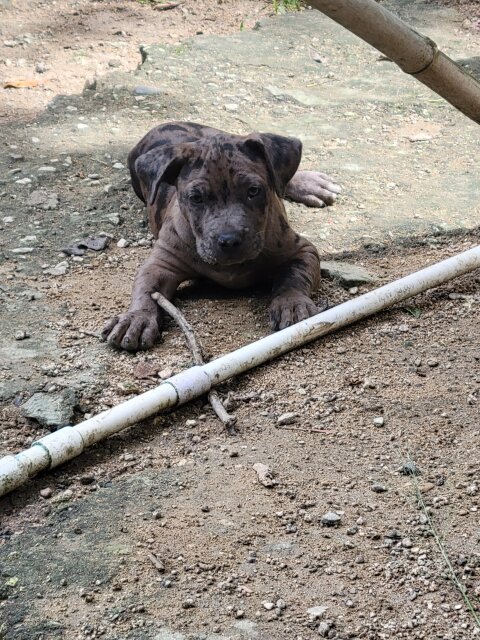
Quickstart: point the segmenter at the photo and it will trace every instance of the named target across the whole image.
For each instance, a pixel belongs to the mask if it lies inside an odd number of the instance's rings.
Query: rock
[[[124,238],[121,238],[117,243],[117,247],[121,248],[125,248],[129,246],[129,241]]]
[[[44,210],[55,210],[58,206],[58,197],[57,193],[42,191],[44,190],[34,190],[30,195],[27,201],[27,205],[29,206],[42,208]]]
[[[375,275],[370,273],[360,266],[345,262],[337,261],[321,261],[321,275],[336,281],[342,286],[346,288],[349,288],[365,284],[373,283],[378,281],[378,277]]]
[[[82,131],[88,129],[89,127],[90,126],[84,123],[79,123],[76,125],[76,129],[79,131]]]
[[[68,262],[60,262],[54,267],[48,268],[43,271],[43,273],[55,276],[59,276],[64,275],[67,273],[68,267]]]
[[[15,181],[15,184],[22,185],[26,185],[31,184],[32,180],[30,178],[24,177],[26,178],[22,178]]]
[[[114,225],[118,226],[121,222],[120,216],[116,213],[106,214],[106,219]]]
[[[30,253],[34,251],[34,248],[32,247],[21,247],[17,248],[11,249],[12,253],[19,254],[26,254]]]
[[[159,377],[163,380],[165,380],[173,376],[173,369],[169,367],[165,368],[158,373],[158,377]]]
[[[65,389],[59,392],[49,393],[37,392],[21,406],[21,412],[25,417],[37,420],[41,425],[49,427],[61,427],[70,424],[73,416],[74,408],[77,403],[77,398],[75,392],[71,389]]]
[[[141,362],[134,367],[133,373],[134,377],[138,379],[148,379],[157,376],[158,367],[152,363],[146,362]]]
[[[70,501],[73,497],[73,491],[69,489],[67,489],[62,492],[58,494],[54,497],[52,499],[52,503],[59,503],[66,502]]]
[[[48,69],[48,68],[44,62],[38,62],[35,66],[35,71],[40,74],[44,73],[49,70]]]
[[[224,104],[224,109],[229,112],[234,112],[238,111],[239,107],[239,105],[235,103]]]
[[[108,61],[108,66],[112,68],[119,68],[121,65],[121,61],[116,59],[112,59]]]
[[[132,91],[133,95],[147,96],[150,95],[157,95],[161,94],[161,90],[155,87],[145,86],[137,86]]]
[[[20,341],[24,340],[29,338],[30,336],[26,331],[22,330],[15,333],[15,340]]]
[[[117,170],[121,170],[125,168],[125,166],[120,162],[116,162],[113,164],[113,168]]]
[[[373,418],[373,422],[374,426],[379,427],[385,426],[384,425],[384,417],[380,416]]]
[[[79,241],[75,241],[62,249],[61,251],[67,255],[82,256],[85,254],[87,249],[98,251],[104,250],[108,245],[111,239],[107,236],[90,236]]]
[[[377,493],[387,492],[389,490],[383,484],[376,482],[372,485],[371,490]]]
[[[318,605],[307,609],[307,613],[312,620],[314,620],[318,619],[323,616],[323,614],[327,611],[328,607],[324,605]]]
[[[275,605],[273,602],[267,601],[263,601],[265,602],[262,602],[263,607],[268,611],[270,611],[274,609]]]
[[[266,487],[272,487],[277,484],[273,476],[272,472],[268,466],[262,463],[256,463],[253,465],[253,469],[257,474],[259,482]]]
[[[409,461],[400,467],[399,472],[404,475],[415,475],[413,476],[421,475],[421,471],[413,461]]]
[[[331,621],[324,621],[322,622],[321,622],[318,628],[318,632],[321,638],[322,637],[326,637],[324,638],[330,637],[330,633],[334,626],[334,623]]]
[[[428,141],[432,139],[432,135],[426,132],[420,132],[410,135],[408,138],[410,142],[419,142]]]
[[[340,524],[341,520],[341,516],[335,512],[326,512],[321,518],[321,524],[325,526],[337,526]]]
[[[48,488],[41,489],[39,493],[40,493],[40,496],[46,499],[50,498],[52,496],[53,492],[51,488],[47,487]]]
[[[52,166],[45,165],[38,168],[37,171],[39,173],[52,173],[56,172],[56,168]]]
[[[277,420],[277,424],[280,425],[288,425],[297,422],[298,416],[296,413],[292,412],[288,412],[279,416]]]
[[[182,608],[185,609],[190,609],[195,607],[195,602],[193,598],[186,598],[182,603]]]

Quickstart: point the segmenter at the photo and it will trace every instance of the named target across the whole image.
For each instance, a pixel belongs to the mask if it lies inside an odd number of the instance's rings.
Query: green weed
[[[286,13],[288,11],[299,11],[302,4],[302,0],[273,0],[273,9],[276,14]]]

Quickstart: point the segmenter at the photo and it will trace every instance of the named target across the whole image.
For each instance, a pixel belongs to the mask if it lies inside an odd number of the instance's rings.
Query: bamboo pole
[[[450,58],[438,49],[436,43],[411,28],[407,24],[384,8],[374,0],[308,0],[308,4],[317,9],[380,51],[400,67],[402,71],[414,77],[434,91],[474,121],[480,124],[480,83]]]

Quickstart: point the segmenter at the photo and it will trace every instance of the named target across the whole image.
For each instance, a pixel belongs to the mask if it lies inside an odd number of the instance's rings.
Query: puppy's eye
[[[203,203],[203,198],[202,194],[198,192],[194,192],[189,196],[189,200],[192,204],[197,205],[199,205]]]
[[[253,198],[259,195],[260,193],[260,188],[257,186],[252,186],[250,187],[249,187],[247,192],[248,198]]]

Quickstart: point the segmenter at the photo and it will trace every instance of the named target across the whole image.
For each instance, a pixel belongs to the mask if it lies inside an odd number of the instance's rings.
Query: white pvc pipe
[[[67,426],[40,439],[29,448],[16,455],[8,455],[0,459],[0,496],[13,490],[41,471],[55,467],[78,455],[87,447],[164,409],[182,404],[207,393],[214,386],[306,343],[371,315],[383,309],[480,267],[480,246],[474,248],[360,296],[248,345],[201,366],[195,366],[170,378],[157,387],[133,398],[75,426]]]

